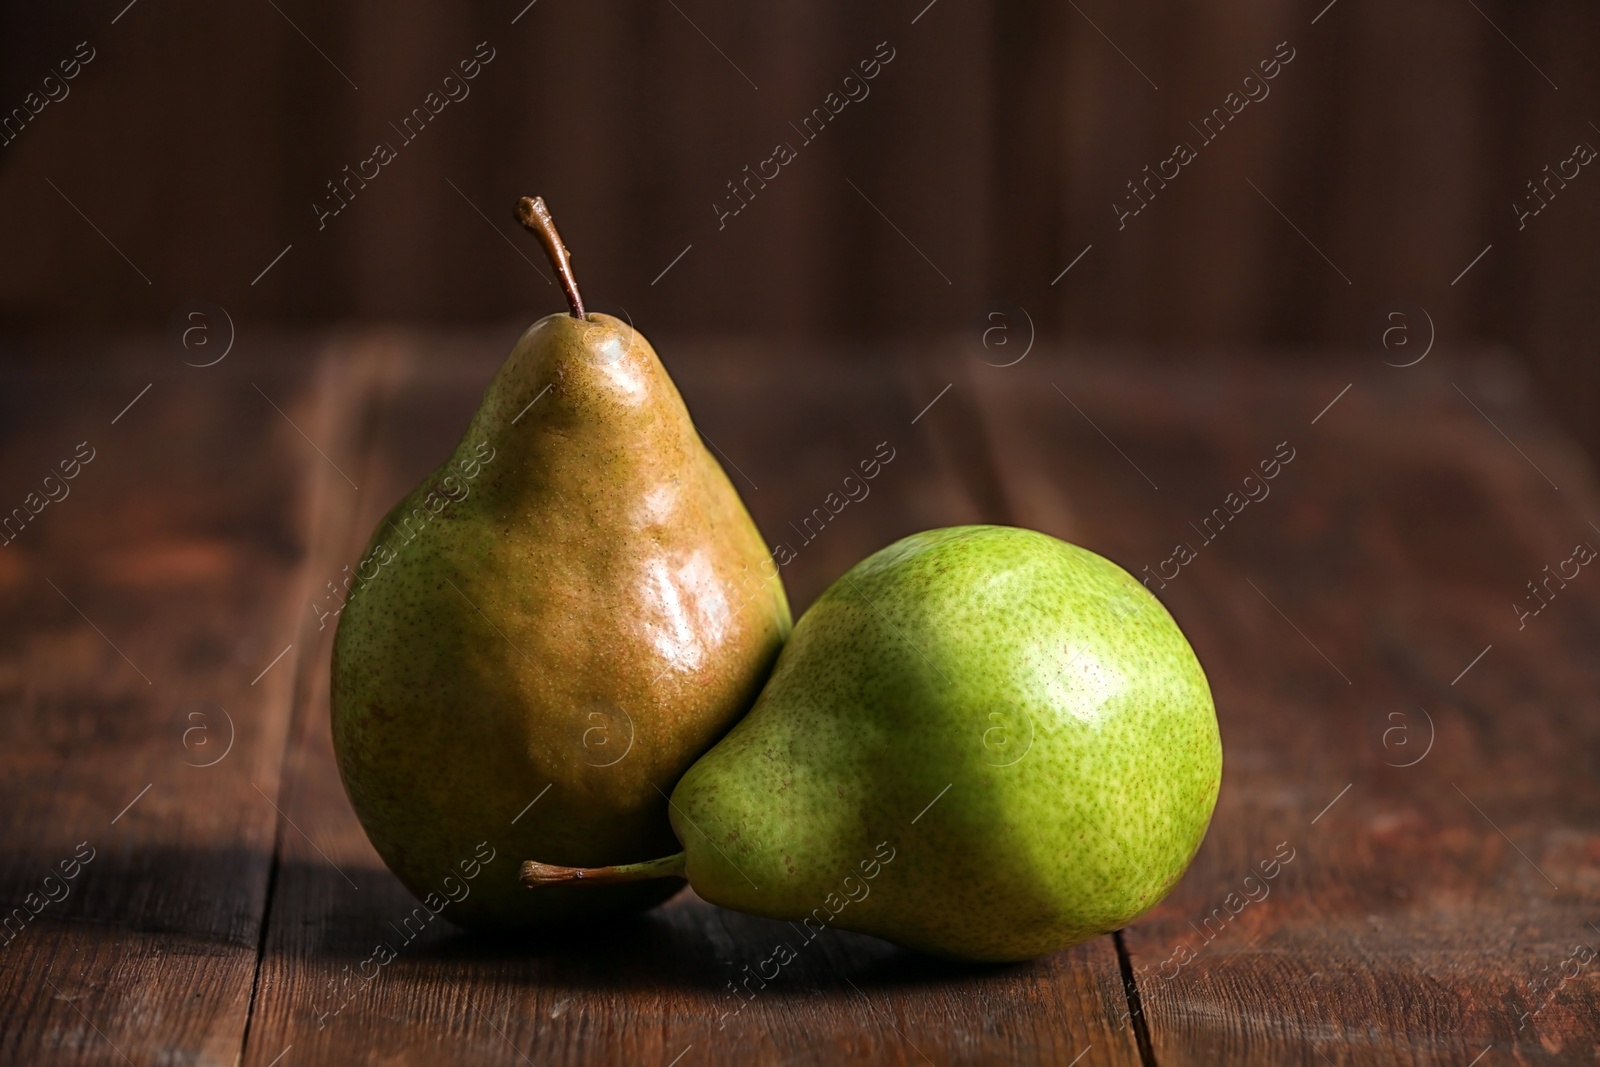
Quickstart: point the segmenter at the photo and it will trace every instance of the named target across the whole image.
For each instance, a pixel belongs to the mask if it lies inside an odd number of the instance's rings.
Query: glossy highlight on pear
[[[663,791],[747,712],[792,625],[778,570],[729,478],[704,445],[672,380],[647,340],[623,321],[584,311],[568,251],[541,199],[518,205],[563,280],[570,313],[549,315],[526,330],[496,375],[455,451],[379,523],[363,556],[378,567],[344,607],[334,642],[331,705],[334,748],[346,791],[373,845],[390,869],[419,897],[436,888],[481,841],[511,858],[535,855],[554,863],[600,866],[647,861],[675,847]],[[677,891],[681,879],[526,894],[514,862],[488,863],[447,917],[474,929],[522,929],[573,916],[648,907]]]

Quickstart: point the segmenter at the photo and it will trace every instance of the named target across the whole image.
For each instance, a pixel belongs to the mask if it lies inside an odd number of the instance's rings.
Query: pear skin
[[[1175,884],[1201,844],[1221,785],[1221,744],[1209,686],[1193,650],[1161,603],[1125,571],[1094,553],[1036,532],[1004,527],[956,527],[913,535],[869,557],[832,585],[799,620],[752,712],[686,774],[674,792],[670,817],[687,856],[677,864],[703,899],[726,907],[821,928],[847,928],[937,955],[985,962],[1028,959],[1120,928],[1156,904]]]
[[[790,628],[790,612],[777,568],[732,483],[702,443],[679,393],[650,344],[627,324],[605,315],[544,317],[525,332],[489,386],[480,408],[453,454],[385,518],[371,538],[361,579],[341,615],[333,649],[331,711],[334,746],[345,790],[378,854],[409,890],[464,927],[513,931],[572,916],[647,908],[681,888],[680,880],[530,894],[518,883],[518,860],[530,854],[588,866],[646,859],[674,846],[665,797],[673,782],[751,706]]]

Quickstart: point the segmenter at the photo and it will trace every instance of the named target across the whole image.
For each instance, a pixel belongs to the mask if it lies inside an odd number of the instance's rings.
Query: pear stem
[[[593,884],[612,884],[644,881],[670,877],[685,877],[685,852],[681,852],[658,859],[629,864],[588,868],[560,866],[525,860],[521,869],[521,882],[528,888],[582,881]]]
[[[515,206],[515,217],[520,224],[539,239],[552,265],[559,277],[572,316],[581,320],[587,317],[572,268],[570,254],[557,230],[550,212],[542,197],[521,197]]]

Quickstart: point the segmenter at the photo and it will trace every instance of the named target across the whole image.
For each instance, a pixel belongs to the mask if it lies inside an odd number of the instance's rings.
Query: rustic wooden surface
[[[256,342],[201,370],[159,344],[85,350],[53,369],[0,371],[0,504],[13,507],[84,440],[96,456],[0,556],[0,731],[0,903],[17,908],[85,841],[95,857],[0,950],[0,1061],[23,1063],[740,1064],[1420,1064],[1593,1063],[1600,1054],[1600,584],[1585,568],[1521,629],[1511,606],[1581,541],[1600,547],[1594,474],[1504,361],[1442,352],[1404,371],[1368,358],[1284,370],[1268,356],[1189,369],[1123,352],[1032,353],[1016,366],[963,342],[932,352],[657,339],[685,395],[767,535],[800,548],[784,575],[797,610],[862,555],[916,529],[977,520],[1027,524],[1090,546],[1142,576],[1187,541],[1196,554],[1159,592],[1192,639],[1212,680],[1227,754],[1221,799],[1205,847],[1175,893],[1125,932],[1023,966],[965,967],[929,961],[868,938],[830,931],[741,1012],[726,984],[791,934],[786,925],[720,911],[686,892],[656,912],[517,946],[434,927],[366,984],[342,983],[413,903],[367,845],[334,772],[327,726],[328,638],[310,606],[358,553],[373,523],[455,441],[513,331],[450,336],[375,333]],[[883,440],[897,452],[871,490],[803,548],[788,530]],[[1295,457],[1209,544],[1194,527],[1285,441]]]

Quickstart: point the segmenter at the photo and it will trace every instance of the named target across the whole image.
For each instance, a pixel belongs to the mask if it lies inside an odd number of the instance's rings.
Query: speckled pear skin
[[[339,621],[332,661],[331,722],[337,761],[347,793],[373,845],[390,868],[419,899],[465,885],[465,899],[445,905],[444,917],[470,928],[518,930],[562,918],[648,907],[682,888],[679,881],[530,893],[518,882],[518,863],[528,855],[581,866],[644,860],[675,848],[664,791],[751,706],[792,624],[779,573],[733,485],[702,443],[679,393],[649,343],[625,324],[602,314],[585,321],[563,314],[546,317],[525,332],[487,390],[480,408],[453,455],[380,523],[366,554],[391,549],[394,557],[352,595]],[[461,864],[486,840],[496,857],[467,882]],[[411,528],[404,519],[463,492]]]
[[[977,961],[1023,961],[1119,928],[1156,904],[1174,886],[1202,842],[1221,784],[1221,744],[1209,686],[1190,645],[1159,601],[1121,568],[1096,554],[1037,532],[1007,527],[967,526],[928,531],[903,539],[859,563],[828,589],[799,620],[752,712],[682,778],[673,795],[672,823],[685,847],[688,877],[700,896],[719,905],[769,917],[854,930],[932,954]]]

